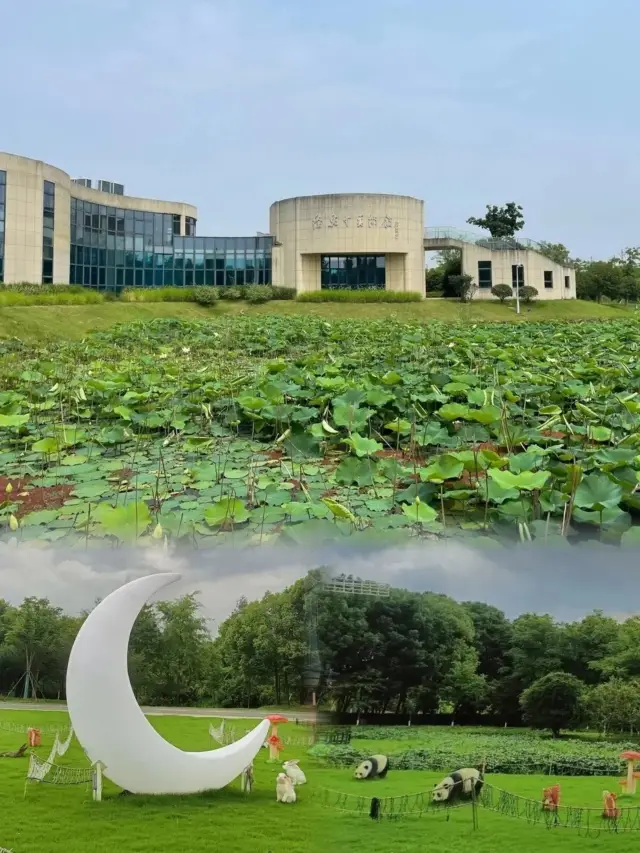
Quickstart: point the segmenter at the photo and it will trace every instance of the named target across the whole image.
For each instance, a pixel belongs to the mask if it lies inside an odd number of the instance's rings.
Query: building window
[[[53,284],[54,237],[55,203],[55,183],[44,180],[43,207],[43,235],[42,258],[42,284]]]
[[[178,214],[173,214],[173,235],[177,236],[181,236],[181,216]]]
[[[566,289],[570,289],[570,276],[566,275],[564,277],[564,284]]]
[[[196,220],[191,217],[185,217],[185,236],[190,237],[196,237]]]
[[[5,229],[5,224],[6,216],[5,212],[6,204],[6,172],[0,169],[0,283],[4,282],[4,261]]]
[[[492,288],[492,261],[478,261],[478,283],[480,288]]]
[[[271,284],[273,237],[210,238],[181,236],[173,233],[175,226],[180,226],[180,215],[151,213],[108,208],[103,222],[98,204],[71,198],[71,233],[70,283],[110,290],[125,287],[158,287],[162,286]],[[112,228],[114,216],[116,225],[115,235]]]
[[[520,264],[516,265],[512,265],[512,287],[515,289],[524,287],[525,285],[524,266]]]
[[[547,290],[553,288],[553,271],[544,271],[544,286]]]
[[[321,288],[326,289],[385,289],[386,281],[385,255],[371,255],[369,256],[321,256]]]

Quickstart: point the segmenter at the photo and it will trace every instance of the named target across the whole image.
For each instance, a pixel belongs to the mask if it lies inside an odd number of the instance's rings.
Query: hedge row
[[[219,300],[245,301],[251,304],[260,304],[275,300],[296,300],[302,302],[395,303],[420,302],[421,294],[383,290],[322,290],[297,295],[293,288],[266,285],[136,288],[128,288],[117,291],[102,291],[76,286],[19,284],[0,286],[0,306],[87,304],[117,301],[132,302],[193,302],[203,305],[211,305]]]

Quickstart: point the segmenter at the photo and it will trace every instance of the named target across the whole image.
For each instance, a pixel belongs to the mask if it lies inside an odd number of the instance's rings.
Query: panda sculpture
[[[387,756],[378,754],[371,756],[367,759],[359,764],[354,773],[356,779],[362,779],[385,778],[388,771],[388,760]]]
[[[483,786],[483,773],[475,768],[462,768],[452,773],[434,786],[432,797],[433,803],[445,803],[450,804],[458,800],[467,800],[479,794]]]

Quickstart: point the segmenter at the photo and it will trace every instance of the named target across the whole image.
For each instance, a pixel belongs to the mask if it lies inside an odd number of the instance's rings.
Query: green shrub
[[[190,302],[195,301],[194,292],[194,288],[186,287],[141,287],[139,288],[127,288],[121,291],[119,298],[123,301],[128,302]]]
[[[418,293],[401,291],[379,290],[321,290],[302,293],[297,296],[297,301],[304,302],[338,302],[361,303],[394,303],[417,302],[421,301],[422,295]]]
[[[42,285],[27,283],[12,285],[0,285],[0,307],[39,305],[53,305],[96,304],[104,301],[104,295],[96,290],[77,286],[59,285]]]
[[[216,286],[196,286],[192,292],[194,301],[200,305],[210,305],[215,304],[218,300],[218,294]]]
[[[218,288],[218,294],[220,299],[234,301],[244,299],[246,288],[242,286],[230,286],[226,285]]]
[[[287,287],[275,286],[271,286],[273,300],[294,300],[296,297],[296,292],[295,288]]]
[[[513,291],[511,286],[504,284],[498,284],[491,289],[491,293],[502,303],[504,303],[506,299],[509,299],[513,297]]]
[[[273,291],[270,285],[251,285],[246,288],[245,299],[252,304],[261,304],[273,299]]]
[[[529,286],[525,286],[520,288],[520,297],[527,303],[529,303],[538,296],[538,291],[535,287]]]

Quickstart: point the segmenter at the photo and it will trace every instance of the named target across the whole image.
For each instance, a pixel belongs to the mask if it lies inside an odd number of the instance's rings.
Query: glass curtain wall
[[[0,169],[0,283],[4,282],[4,257],[5,235],[5,222],[6,192],[6,172]]]
[[[71,250],[70,283],[106,289],[129,287],[271,284],[272,237],[250,237],[216,238],[179,236],[180,217],[172,214],[158,214],[107,207],[71,198]],[[186,217],[185,230],[195,231],[195,220]]]
[[[55,205],[55,183],[44,180],[43,205],[43,234],[42,267],[42,284],[53,284],[54,237]]]
[[[228,237],[224,238],[202,237],[183,237],[174,239],[174,247],[173,256],[164,259],[168,265],[165,272],[177,286],[199,285],[238,286],[256,284],[271,284],[273,237]]]
[[[363,256],[321,256],[321,288],[326,289],[385,289],[386,280],[385,255]]]

